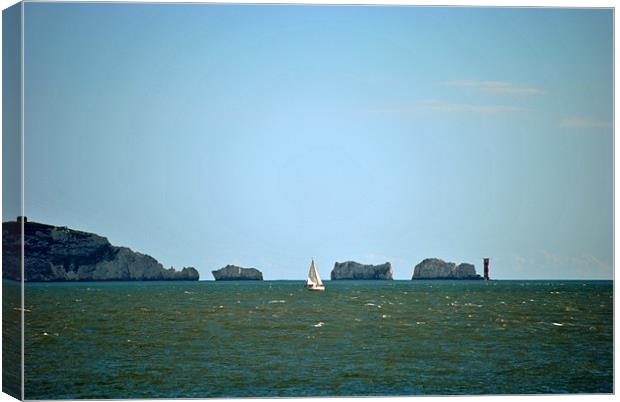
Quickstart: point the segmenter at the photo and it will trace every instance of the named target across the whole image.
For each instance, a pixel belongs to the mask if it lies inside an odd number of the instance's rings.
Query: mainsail
[[[312,259],[312,261],[307,281],[306,286],[310,287],[319,286],[323,286],[323,284],[321,280],[315,265],[314,261]]]

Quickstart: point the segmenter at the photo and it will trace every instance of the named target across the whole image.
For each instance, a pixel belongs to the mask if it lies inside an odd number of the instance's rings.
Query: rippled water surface
[[[309,292],[302,288],[303,282],[291,281],[259,282],[182,282],[34,284],[26,285],[25,363],[26,399],[78,398],[123,398],[365,395],[552,393],[612,393],[613,303],[612,282],[553,281],[432,281],[428,282],[394,281],[326,282],[326,292]]]

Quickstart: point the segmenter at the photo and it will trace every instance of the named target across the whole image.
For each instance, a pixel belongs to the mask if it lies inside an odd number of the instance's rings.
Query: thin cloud
[[[519,107],[504,105],[487,104],[453,103],[434,100],[430,101],[420,102],[406,106],[379,110],[380,112],[395,113],[433,112],[452,113],[490,114],[511,113],[527,110]]]
[[[611,128],[612,124],[607,121],[593,119],[582,117],[570,117],[561,120],[560,126],[566,128],[580,129],[591,128],[596,128],[600,129],[605,128]]]
[[[544,250],[542,253],[544,262],[549,265],[557,267],[573,267],[584,270],[585,272],[590,271],[606,271],[612,268],[610,265],[602,261],[598,258],[592,255],[587,254],[577,255],[560,255]]]
[[[541,250],[528,255],[518,254],[513,254],[509,257],[506,265],[510,267],[510,272],[517,277],[524,275],[529,279],[548,279],[552,278],[561,279],[608,279],[613,276],[613,271],[611,263],[593,255],[585,253],[579,254],[559,254],[545,250]],[[494,261],[498,262],[498,258]]]
[[[530,86],[520,86],[508,81],[477,80],[453,80],[443,83],[449,86],[462,87],[466,87],[471,88],[485,92],[496,94],[515,95],[540,95],[545,93],[544,91],[538,88]]]
[[[524,266],[525,265],[527,260],[524,256],[516,254],[512,256],[513,262],[516,265],[520,267]]]

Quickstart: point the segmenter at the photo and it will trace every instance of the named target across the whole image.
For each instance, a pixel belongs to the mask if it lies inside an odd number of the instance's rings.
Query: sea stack
[[[243,280],[263,280],[262,272],[255,268],[245,268],[233,265],[228,265],[218,270],[211,271],[216,281]]]
[[[366,265],[351,261],[345,262],[336,262],[332,271],[331,272],[331,280],[392,280],[393,278],[391,263],[387,262],[383,264],[375,265]]]
[[[475,272],[475,265],[467,263],[456,264],[451,262],[447,262],[441,259],[435,258],[427,258],[415,266],[412,280],[431,279],[445,279],[468,280],[478,280],[483,278]]]
[[[3,222],[2,227],[3,279],[21,280],[21,229],[22,223],[24,228],[24,280],[30,282],[81,281],[118,281],[179,280],[199,280],[199,274],[195,268],[187,267],[178,272],[174,268],[166,269],[155,259],[151,256],[133,251],[129,248],[112,246],[106,238],[96,234],[27,221],[26,217],[18,217],[17,221]]]

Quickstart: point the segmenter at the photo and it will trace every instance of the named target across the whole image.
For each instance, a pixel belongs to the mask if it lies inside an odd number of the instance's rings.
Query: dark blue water
[[[498,394],[561,393],[609,393],[613,391],[613,287],[611,281],[392,281],[326,282],[326,292],[306,292],[301,281],[278,281],[270,282],[210,282],[78,283],[30,284],[26,285],[25,364],[26,399],[76,398],[144,398],[199,397]]]

